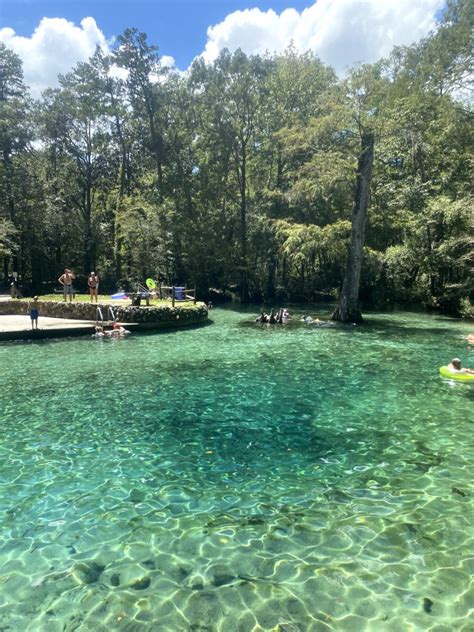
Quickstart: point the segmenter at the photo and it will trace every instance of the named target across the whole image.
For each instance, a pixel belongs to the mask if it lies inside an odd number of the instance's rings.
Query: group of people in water
[[[306,315],[302,315],[300,319],[300,321],[305,323],[307,324],[311,324],[317,327],[328,327],[335,326],[336,323],[332,321],[319,319],[318,317],[314,318],[311,316]]]
[[[276,312],[272,307],[270,313],[266,313],[262,310],[255,320],[256,323],[281,324],[293,319],[287,308],[281,308]],[[317,326],[332,326],[336,324],[327,320],[322,320],[317,317],[315,318],[308,315],[302,315],[299,320],[307,324],[311,324]]]
[[[292,319],[292,317],[287,308],[280,308],[277,312],[272,308],[269,314],[262,310],[255,320],[256,323],[281,324]],[[454,374],[459,373],[463,374],[474,375],[474,368],[462,368],[460,359],[456,357],[452,359],[450,363],[447,366],[448,371],[454,373]],[[306,315],[302,315],[299,320],[305,323],[317,326],[327,326],[334,325],[335,323]],[[466,339],[470,345],[474,345],[474,334],[469,334]]]
[[[286,308],[281,308],[275,313],[273,307],[268,315],[262,309],[259,316],[254,320],[258,323],[281,324],[289,320],[292,318],[289,312]]]
[[[92,335],[98,338],[108,337],[113,338],[121,338],[126,336],[130,334],[131,332],[123,327],[119,322],[114,322],[111,329],[105,329],[102,324],[97,324],[95,328],[95,334]]]

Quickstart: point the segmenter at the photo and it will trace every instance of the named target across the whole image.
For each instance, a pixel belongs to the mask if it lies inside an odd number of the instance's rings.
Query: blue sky
[[[128,27],[135,27],[147,34],[150,43],[157,45],[164,64],[184,72],[196,56],[201,55],[210,64],[224,47],[233,50],[240,48],[249,54],[282,52],[291,42],[301,53],[310,50],[341,74],[354,64],[375,61],[389,54],[394,45],[409,44],[420,39],[435,27],[437,15],[444,4],[443,0],[132,0],[0,0],[0,40],[19,55],[23,62],[25,81],[37,97],[43,88],[57,85],[57,73],[66,73],[79,61],[86,61],[98,45],[106,50],[114,47],[114,39]]]
[[[179,69],[186,68],[191,62],[205,47],[207,28],[224,20],[226,16],[234,11],[257,7],[264,11],[272,8],[279,13],[287,8],[292,7],[300,11],[312,4],[306,0],[103,0],[0,0],[0,27],[5,26],[13,28],[19,35],[29,36],[43,17],[63,17],[77,24],[86,16],[93,16],[108,40],[122,33],[126,27],[135,27],[142,31],[146,32],[151,42],[158,45],[161,53],[173,56]]]

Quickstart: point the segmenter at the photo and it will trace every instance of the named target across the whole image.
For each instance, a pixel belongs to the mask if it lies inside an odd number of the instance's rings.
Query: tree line
[[[73,268],[80,280],[94,269],[110,289],[152,276],[173,284],[195,286],[203,299],[211,290],[236,294],[243,301],[310,301],[337,296],[344,282],[349,303],[360,296],[368,306],[421,303],[451,314],[469,312],[473,289],[472,188],[472,112],[465,96],[472,83],[473,4],[468,0],[451,0],[436,31],[412,46],[395,48],[387,59],[353,68],[343,80],[313,53],[300,54],[291,46],[282,54],[258,56],[224,50],[211,65],[197,58],[185,75],[162,66],[157,48],[137,29],[126,29],[109,55],[98,49],[92,57],[59,78],[59,86],[32,100],[24,83],[21,59],[0,43],[0,256],[4,283],[15,271],[28,289],[38,293],[67,267]]]

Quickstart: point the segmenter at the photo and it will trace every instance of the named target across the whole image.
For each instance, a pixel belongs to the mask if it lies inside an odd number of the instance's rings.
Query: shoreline
[[[104,303],[95,304],[83,302],[68,303],[44,300],[39,300],[39,329],[32,330],[29,315],[29,300],[7,300],[0,302],[0,341],[13,340],[43,339],[51,337],[62,337],[74,335],[92,335],[98,322],[109,323],[115,320],[125,324],[132,331],[149,331],[192,326],[209,322],[207,309],[204,303],[180,305],[174,307],[166,305],[156,306],[127,306]],[[101,311],[104,318],[98,319],[98,307]],[[110,306],[113,311],[109,314]]]

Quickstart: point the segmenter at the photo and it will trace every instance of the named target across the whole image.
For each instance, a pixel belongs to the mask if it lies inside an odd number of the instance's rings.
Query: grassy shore
[[[98,304],[108,303],[119,306],[126,306],[130,305],[131,299],[112,299],[110,295],[98,295]],[[42,301],[64,302],[64,298],[62,294],[46,294],[44,295],[38,295],[38,299]],[[166,299],[162,300],[158,299],[150,298],[149,305],[154,307],[159,306],[164,306],[171,305],[171,299]],[[77,293],[73,299],[72,303],[89,303],[91,302],[89,294],[83,294]],[[32,300],[31,296],[26,298],[14,299],[28,302]],[[146,302],[142,300],[142,306],[146,306]]]

